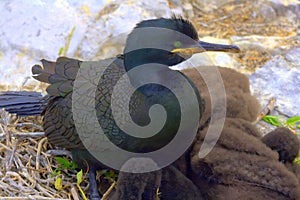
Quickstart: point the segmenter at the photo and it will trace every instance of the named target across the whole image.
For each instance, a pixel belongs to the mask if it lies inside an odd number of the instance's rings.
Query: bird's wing
[[[73,99],[74,85],[80,69],[84,68],[88,69],[89,65],[85,65],[86,62],[81,61],[64,57],[59,57],[56,62],[51,62],[46,60],[42,60],[42,66],[37,65],[33,66],[32,71],[34,78],[42,82],[45,82],[50,84],[47,89],[47,92],[50,98],[49,102],[45,110],[43,125],[45,133],[49,140],[49,142],[57,146],[69,149],[85,149],[75,127],[73,116],[72,105],[77,102],[81,107],[85,106],[86,101],[91,100],[88,98],[89,92],[89,88],[75,91],[83,93],[78,95],[86,98],[81,98]],[[97,76],[101,76],[101,72],[105,70],[110,65],[114,66],[120,64],[116,62],[113,62],[119,59],[113,59],[109,60],[105,60],[97,62],[90,62],[95,67],[104,68],[96,72],[94,67],[89,70],[95,72],[93,73],[88,72],[85,74],[79,74],[85,83],[99,87],[97,80],[92,80],[97,78]],[[122,68],[120,66],[116,66],[115,69]],[[108,107],[104,108],[108,110]]]

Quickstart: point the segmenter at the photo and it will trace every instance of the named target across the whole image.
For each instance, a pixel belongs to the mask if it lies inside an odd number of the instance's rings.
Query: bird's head
[[[173,66],[190,58],[194,54],[209,51],[238,52],[240,51],[238,47],[233,45],[225,45],[208,43],[200,41],[196,30],[192,23],[180,17],[173,16],[172,18],[164,18],[148,20],[143,21],[137,24],[133,30],[128,36],[124,52],[124,58],[125,66],[127,71],[136,66],[149,63],[157,63],[169,66]]]
[[[262,138],[262,142],[264,143],[273,150],[277,152],[278,152],[279,157],[279,161],[283,162],[284,163],[288,162],[292,163],[294,160],[298,155],[300,146],[300,142],[296,134],[294,134],[287,128],[283,127],[279,127],[267,134]]]

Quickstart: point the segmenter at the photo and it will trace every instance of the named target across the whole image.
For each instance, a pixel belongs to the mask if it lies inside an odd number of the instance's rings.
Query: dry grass
[[[49,144],[44,134],[42,127],[42,117],[19,117],[9,114],[3,110],[0,113],[1,114],[0,123],[0,197],[6,199],[69,199],[79,196],[76,187],[76,173],[62,173],[58,176],[62,179],[62,190],[58,191],[54,186],[55,180],[59,177],[52,172],[57,168],[58,164],[52,154],[56,154],[50,151],[56,149]],[[41,83],[36,85],[27,85],[25,83],[19,88],[12,88],[9,86],[0,86],[0,91],[14,90],[45,91],[45,84]],[[87,186],[88,182],[84,180],[83,187]]]
[[[17,117],[1,110],[0,137],[0,197],[6,199],[82,199],[76,177],[77,171],[72,171],[65,169],[60,170],[60,175],[54,174],[54,170],[58,168],[59,164],[53,157],[57,155],[71,161],[70,152],[63,150],[54,148],[47,140],[41,127],[42,121],[42,117]],[[103,174],[106,170],[102,170],[97,176],[98,181],[101,182],[100,187],[100,193],[104,194],[107,189],[112,185],[114,187],[114,181],[108,177],[104,177]],[[81,190],[87,194],[88,186],[87,173],[83,177],[83,181],[80,185]],[[57,178],[62,178],[61,189],[55,189],[55,182]]]
[[[1,198],[12,197],[10,198],[20,197],[30,199],[69,199],[70,195],[67,190],[57,191],[54,187],[55,176],[54,176],[53,171],[56,167],[57,164],[51,155],[46,153],[48,149],[53,149],[53,147],[49,145],[45,137],[41,137],[43,133],[40,127],[41,121],[41,117],[16,118],[2,111],[1,116],[2,122],[0,128],[2,133],[1,135],[0,152],[1,156],[0,189]],[[66,189],[72,186],[73,178],[65,176],[63,178],[64,185]]]
[[[210,12],[207,12],[194,0],[192,2],[195,15],[192,20],[196,27],[200,35],[206,36],[210,36],[218,38],[229,38],[232,36],[250,36],[252,35],[280,37],[278,44],[275,48],[286,46],[295,46],[299,45],[299,39],[295,39],[297,32],[297,23],[284,17],[277,17],[276,20],[268,21],[258,14],[261,12],[259,10],[262,4],[268,4],[268,2],[263,0],[259,0],[256,2],[252,2],[244,0],[240,1],[233,0]],[[239,55],[233,55],[233,57],[245,66],[247,71],[254,72],[259,67],[263,66],[266,62],[272,58],[267,48],[255,48],[257,49],[243,50]]]

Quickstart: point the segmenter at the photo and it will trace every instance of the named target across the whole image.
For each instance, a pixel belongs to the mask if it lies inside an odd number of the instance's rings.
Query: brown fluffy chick
[[[257,117],[260,110],[260,105],[256,98],[250,94],[250,87],[249,78],[245,75],[235,70],[228,68],[217,67],[222,79],[225,88],[226,98],[226,117],[237,118],[235,117],[241,118],[248,121],[255,121],[256,117]],[[214,88],[213,90],[209,92],[206,84],[202,76],[204,76],[207,78],[213,78],[217,77],[211,74],[216,73],[209,68],[211,67],[200,67],[196,69],[195,68],[185,69],[181,71],[190,78],[198,89],[201,91],[201,95],[205,101],[205,110],[203,115],[200,121],[200,126],[206,125],[210,118],[212,112],[218,112],[218,102],[215,104],[217,105],[212,111],[211,104],[211,99],[210,92],[214,92],[218,95],[223,93],[222,91],[219,91]],[[216,101],[224,101],[221,95]],[[219,79],[215,81],[220,81]]]
[[[234,118],[227,118],[219,140],[211,152],[205,158],[199,158],[198,153],[206,135],[207,127],[198,133],[198,137],[191,154],[191,165],[192,173],[190,177],[202,193],[206,199],[219,200],[228,199],[233,200],[244,199],[248,200],[253,199],[259,200],[272,199],[281,200],[286,199],[300,199],[300,189],[299,182],[295,175],[286,168],[282,163],[278,162],[278,155],[264,144],[260,139],[260,134],[251,123],[242,119]]]
[[[160,190],[161,192],[160,196],[160,200],[205,200],[202,196],[202,195],[199,189],[195,186],[193,182],[189,179],[174,166],[170,165],[172,166],[165,167],[162,171],[162,178]]]
[[[179,161],[176,162],[180,170],[184,172],[194,183],[202,193],[204,199],[221,200],[227,200],[254,199],[258,200],[273,199],[277,200],[300,199],[300,187],[299,182],[293,170],[289,171],[282,163],[278,162],[278,154],[265,145],[261,140],[261,133],[250,122],[255,120],[258,115],[260,108],[258,101],[250,94],[249,83],[247,76],[228,68],[218,68],[225,87],[227,107],[226,121],[220,137],[216,145],[210,153],[205,158],[199,158],[198,153],[206,135],[208,129],[207,125],[212,112],[216,112],[218,108],[211,109],[211,101],[207,86],[196,69],[187,69],[182,71],[196,84],[205,100],[206,107],[196,139],[189,156],[186,160],[190,159],[190,163],[185,166]],[[211,76],[209,68],[202,67],[198,69],[202,75]],[[217,121],[210,126],[220,123]],[[212,91],[217,93],[221,91]],[[219,101],[223,101],[222,97]]]
[[[281,127],[279,127],[269,133],[262,138],[262,142],[263,142],[273,150],[277,152],[279,156],[279,161],[283,162],[288,169],[296,175],[300,183],[300,166],[296,163],[294,161],[297,156],[298,156],[299,152],[300,145],[299,138],[294,134],[287,128]]]

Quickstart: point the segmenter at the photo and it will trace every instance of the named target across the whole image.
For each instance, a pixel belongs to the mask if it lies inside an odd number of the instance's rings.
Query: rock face
[[[9,85],[20,86],[26,76],[30,76],[30,67],[42,58],[54,60],[59,56],[61,49],[63,55],[79,58],[83,60],[95,60],[116,55],[122,51],[126,36],[137,22],[149,18],[168,17],[172,14],[167,0],[161,0],[153,2],[145,1],[115,1],[112,3],[109,1],[96,1],[92,0],[80,1],[65,1],[59,0],[46,2],[42,1],[31,1],[25,2],[18,0],[12,1],[1,1],[0,6],[1,10],[0,17],[1,30],[0,31],[0,46],[1,50],[0,59],[0,71],[5,75],[0,77],[0,81],[2,85]],[[181,13],[181,9],[178,6],[171,11],[175,13]],[[69,47],[66,47],[69,39]]]
[[[300,52],[300,48],[296,48],[289,51],[283,56],[274,56],[272,59],[250,76],[251,83],[254,93],[265,105],[270,97],[276,97],[278,108],[289,116],[300,115],[300,104],[298,103],[300,98],[300,94],[299,90],[300,86],[300,64],[299,60]]]

